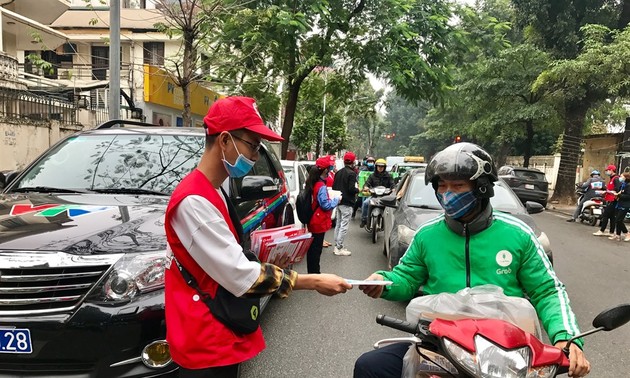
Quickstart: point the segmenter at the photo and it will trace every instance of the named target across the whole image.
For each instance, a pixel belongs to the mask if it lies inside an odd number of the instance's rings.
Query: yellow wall
[[[183,92],[168,75],[165,71],[157,67],[148,65],[144,65],[144,101],[148,103],[152,103],[183,111]],[[205,88],[195,83],[190,84],[191,106],[191,113],[204,117],[212,103],[223,96],[215,92]]]

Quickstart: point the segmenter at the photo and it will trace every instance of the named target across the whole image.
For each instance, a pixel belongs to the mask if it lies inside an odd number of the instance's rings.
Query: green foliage
[[[29,62],[40,69],[45,73],[49,74],[53,74],[54,72],[54,66],[49,62],[41,58],[39,54],[33,53],[32,53],[25,57]]]

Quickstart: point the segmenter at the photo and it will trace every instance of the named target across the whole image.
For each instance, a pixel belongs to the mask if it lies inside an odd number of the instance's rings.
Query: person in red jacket
[[[330,199],[326,184],[326,180],[330,167],[330,156],[324,156],[317,159],[315,164],[309,171],[309,175],[306,181],[306,187],[311,189],[313,197],[312,204],[314,212],[308,225],[308,230],[313,234],[313,240],[307,253],[307,273],[320,274],[320,259],[323,247],[325,232],[332,228],[332,212],[338,204],[340,198]]]
[[[617,169],[615,165],[611,164],[607,166],[605,173],[610,177],[604,196],[605,207],[602,213],[600,224],[600,229],[592,235],[599,236],[607,236],[614,237],[616,225],[615,219],[617,200],[615,193],[619,191],[621,184],[619,180],[619,176],[616,172]],[[607,225],[610,220],[610,233],[605,232]]]
[[[273,294],[286,298],[292,290],[315,290],[325,295],[341,294],[352,287],[343,278],[329,274],[308,275],[284,268],[286,258],[273,264],[247,260],[239,241],[242,229],[233,206],[220,186],[228,177],[237,178],[246,175],[258,159],[262,139],[280,141],[281,137],[265,126],[257,110],[254,99],[245,97],[229,97],[215,101],[204,120],[206,135],[205,149],[197,168],[184,178],[172,194],[166,213],[165,222],[168,264],[165,273],[165,313],[168,342],[172,359],[179,367],[179,378],[237,378],[240,363],[254,357],[266,347],[260,327],[251,333],[243,334],[235,332],[213,315],[196,290],[188,284],[177,266],[177,262],[194,277],[200,290],[212,296],[216,294],[219,285],[237,297],[260,297]]]

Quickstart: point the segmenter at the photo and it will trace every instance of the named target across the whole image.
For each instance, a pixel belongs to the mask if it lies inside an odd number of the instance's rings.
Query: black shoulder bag
[[[202,300],[207,306],[214,317],[237,334],[250,334],[257,330],[259,326],[260,298],[237,297],[220,285],[218,286],[214,300],[209,294],[202,291],[194,277],[173,257],[177,267],[187,284],[198,292]],[[243,233],[242,226],[234,208],[227,194],[221,189],[226,201],[230,218],[236,230],[239,240],[242,240]],[[250,251],[243,250],[244,255],[251,261],[258,261],[257,257]]]

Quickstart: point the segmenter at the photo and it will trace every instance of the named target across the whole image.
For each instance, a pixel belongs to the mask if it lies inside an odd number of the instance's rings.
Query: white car
[[[296,225],[302,225],[297,216],[295,203],[298,193],[303,188],[308,176],[308,168],[315,163],[308,161],[303,161],[281,160],[281,164],[289,187],[289,202],[293,208],[294,216],[294,221]]]

